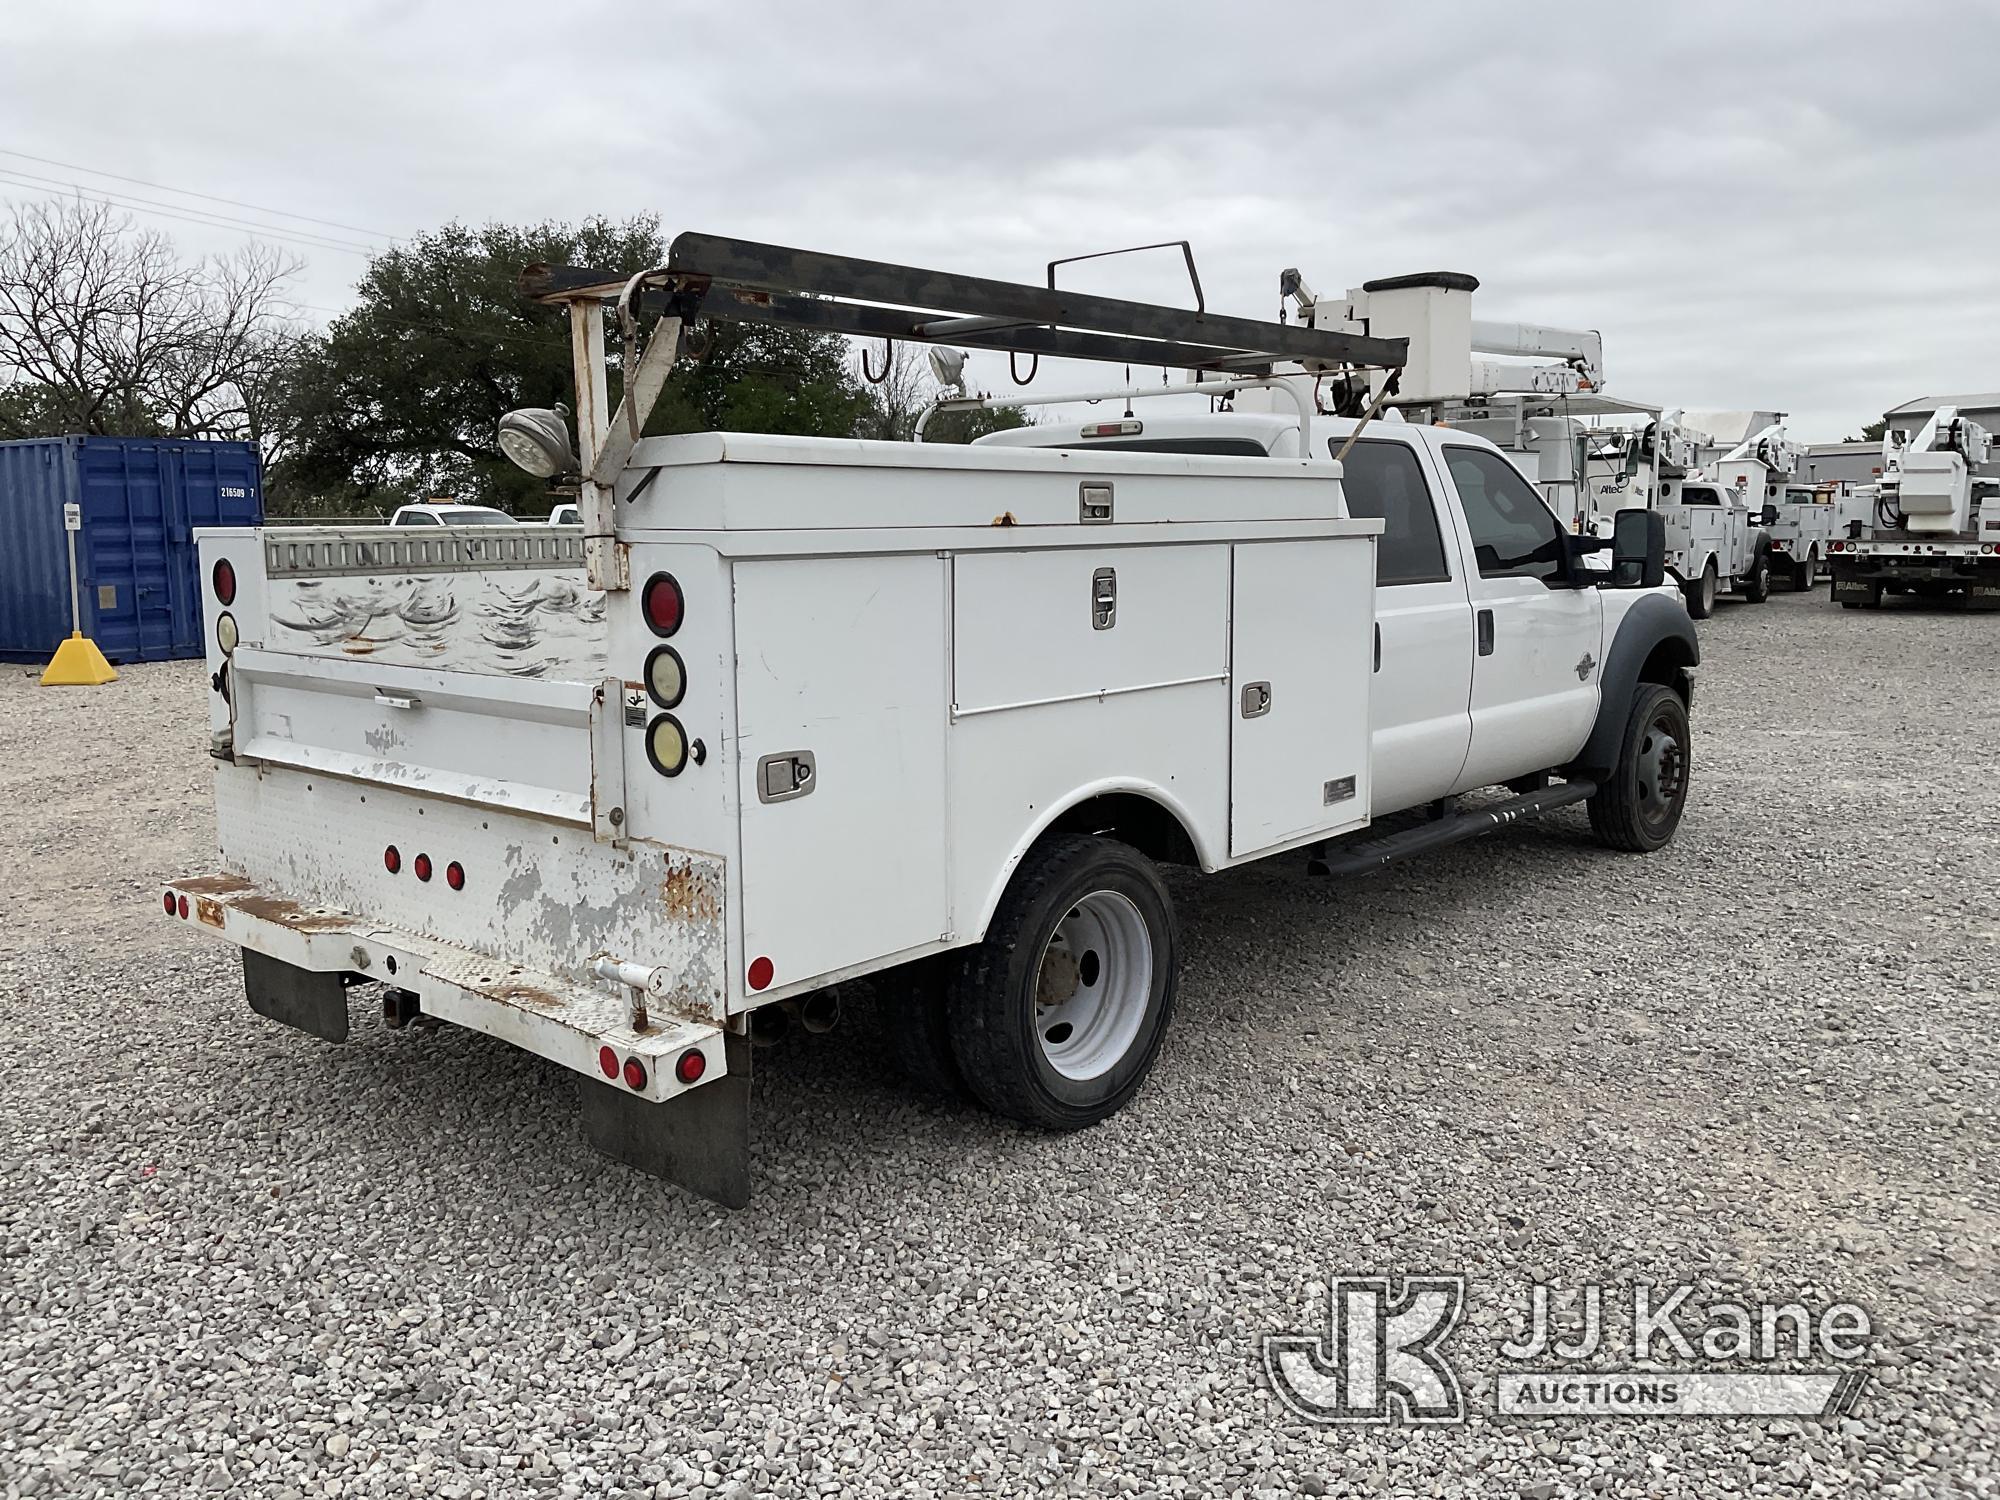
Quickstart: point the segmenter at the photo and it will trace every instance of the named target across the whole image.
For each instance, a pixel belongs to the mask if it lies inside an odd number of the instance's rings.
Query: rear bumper
[[[1861,589],[1874,584],[1887,585],[1930,583],[1966,589],[1979,596],[2000,596],[2000,555],[1935,554],[1837,553],[1827,559],[1836,589],[1846,586]]]
[[[236,875],[220,874],[168,882],[161,891],[174,905],[169,919],[311,974],[352,974],[414,992],[424,1014],[498,1038],[638,1099],[666,1102],[722,1078],[729,1072],[724,1031],[713,1024],[654,1014],[635,1028],[628,993],[580,985],[329,907],[307,907]],[[693,1086],[681,1082],[675,1065],[691,1050],[703,1056],[700,1078]],[[644,1069],[644,1084],[634,1089],[626,1078],[625,1063],[635,1058]],[[615,1065],[607,1074],[603,1055],[608,1047]]]

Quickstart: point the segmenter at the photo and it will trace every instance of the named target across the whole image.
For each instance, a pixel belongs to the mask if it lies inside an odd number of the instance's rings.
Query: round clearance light
[[[607,1079],[616,1079],[621,1071],[617,1054],[612,1047],[606,1045],[601,1047],[598,1056],[599,1068]]]
[[[176,903],[175,892],[168,891],[163,894],[163,905],[166,915],[173,916],[176,912]]]
[[[653,719],[646,731],[646,751],[653,768],[660,774],[670,777],[677,776],[685,767],[688,757],[688,743],[683,728],[671,714],[660,714]]]
[[[684,663],[678,653],[670,646],[662,645],[653,649],[645,663],[645,680],[648,692],[661,709],[672,709],[678,706],[685,695],[686,683]]]
[[[419,881],[427,882],[431,879],[433,871],[433,865],[429,855],[420,852],[415,858],[412,865],[413,872]]]
[[[215,628],[216,644],[224,655],[232,654],[239,642],[239,630],[232,614],[225,611],[217,619]]]
[[[456,861],[452,861],[446,867],[445,876],[448,886],[455,891],[463,890],[465,883],[465,872],[462,865]]]
[[[234,605],[237,589],[237,583],[233,565],[226,559],[219,559],[214,565],[212,571],[212,585],[215,596],[222,605],[227,606]]]
[[[647,1083],[647,1074],[644,1064],[636,1057],[627,1059],[623,1066],[623,1076],[626,1083],[632,1090],[643,1090]]]
[[[402,858],[399,850],[395,845],[386,846],[383,858],[385,869],[393,875],[400,872],[402,865]]]
[[[697,1082],[705,1075],[707,1063],[705,1054],[698,1049],[691,1049],[681,1054],[676,1063],[675,1075],[683,1085],[691,1085]]]
[[[774,977],[774,964],[768,957],[759,956],[750,963],[747,973],[748,984],[752,990],[762,991],[770,985]]]
[[[184,893],[176,897],[176,908],[178,917],[182,919],[188,918],[190,910],[188,899]]]
[[[684,595],[678,582],[671,574],[657,573],[648,580],[642,592],[642,610],[648,627],[660,638],[672,637],[681,626],[684,614]]]

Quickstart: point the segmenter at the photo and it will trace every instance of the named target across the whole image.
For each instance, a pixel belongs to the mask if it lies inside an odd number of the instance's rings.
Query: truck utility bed
[[[234,572],[232,651],[216,655],[212,709],[223,876],[172,889],[195,900],[193,922],[306,971],[359,973],[421,992],[423,1004],[596,1076],[601,1048],[649,1059],[707,1048],[703,1087],[727,1071],[720,1031],[746,1009],[978,938],[1018,859],[1082,786],[1151,798],[1178,817],[1207,869],[1365,824],[1376,522],[1347,519],[1333,462],[1002,450],[708,434],[643,442],[619,487],[630,509],[631,592],[589,593],[576,536],[519,528],[228,531],[204,536],[206,566]],[[647,1098],[679,1087],[648,1063]],[[672,621],[652,613],[670,587]]]

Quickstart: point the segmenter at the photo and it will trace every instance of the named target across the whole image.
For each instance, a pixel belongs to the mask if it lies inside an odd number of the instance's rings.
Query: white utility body
[[[1172,1009],[1178,936],[1157,861],[1216,871],[1293,849],[1347,872],[1586,799],[1599,836],[1621,849],[1652,850],[1672,836],[1686,795],[1693,632],[1660,580],[1659,529],[1636,511],[1612,570],[1583,571],[1579,544],[1491,443],[1441,428],[1275,416],[1195,417],[1186,442],[1134,421],[1129,441],[995,441],[967,447],[716,433],[639,440],[644,408],[693,317],[788,312],[807,325],[878,334],[898,288],[906,337],[1002,336],[1027,348],[1125,360],[1142,335],[1229,365],[1348,367],[1402,357],[1401,340],[1317,333],[686,235],[666,268],[629,279],[533,268],[531,286],[571,308],[585,421],[581,459],[544,412],[502,424],[510,455],[581,472],[583,527],[230,529],[203,533],[221,871],[165,887],[165,914],[241,946],[252,1008],[335,1041],[347,1035],[347,985],[380,980],[392,1025],[422,1014],[503,1037],[579,1074],[590,1137],[602,1150],[732,1204],[748,1195],[749,1017],[778,1002],[830,1020],[829,985],[875,975],[911,1071],[1045,1128],[1086,1126],[1123,1105],[1151,1067]],[[638,406],[601,416],[603,308],[612,298],[629,337],[642,307],[662,310],[643,355],[626,361]],[[1354,841],[1379,815],[1420,807],[1431,821]],[[1455,794],[1505,782],[1517,796],[1456,812]]]
[[[1955,598],[1971,609],[2000,609],[2000,473],[1995,472],[1994,436],[1950,406],[1939,408],[1920,431],[1907,440],[1893,429],[1884,433],[1884,474],[1873,499],[1872,514],[1831,544],[1832,599],[1850,608],[1880,606],[1885,591],[1934,598]]]

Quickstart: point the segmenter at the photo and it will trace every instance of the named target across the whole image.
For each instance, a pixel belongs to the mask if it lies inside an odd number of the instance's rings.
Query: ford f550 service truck
[[[1400,279],[1368,333],[1287,326],[685,234],[665,266],[633,276],[530,267],[525,289],[568,309],[577,359],[579,455],[555,412],[517,413],[502,424],[501,446],[531,471],[578,476],[582,527],[237,529],[202,536],[220,869],[162,890],[166,918],[240,947],[251,1009],[333,1041],[348,1035],[350,986],[381,981],[388,1017],[458,1023],[530,1050],[577,1075],[588,1135],[606,1153],[731,1204],[749,1194],[749,1016],[857,975],[879,975],[915,1071],[1035,1127],[1084,1127],[1124,1105],[1152,1068],[1173,1011],[1181,940],[1161,864],[1215,871],[1283,853],[1343,873],[1573,803],[1613,848],[1652,851],[1672,838],[1689,791],[1693,630],[1663,575],[1658,518],[1622,516],[1611,569],[1583,570],[1576,539],[1491,443],[1445,430],[1297,413],[1283,430],[1102,425],[1059,447],[964,447],[716,433],[640,439],[646,413],[674,360],[698,354],[706,319],[739,318],[855,334],[1185,368],[1255,384],[1277,367],[1394,370],[1421,386],[1426,322],[1457,318],[1462,278]],[[606,400],[606,315],[626,349],[621,403]],[[1384,836],[1373,820],[1409,808],[1428,815]],[[1515,788],[1460,809],[1460,793]]]

